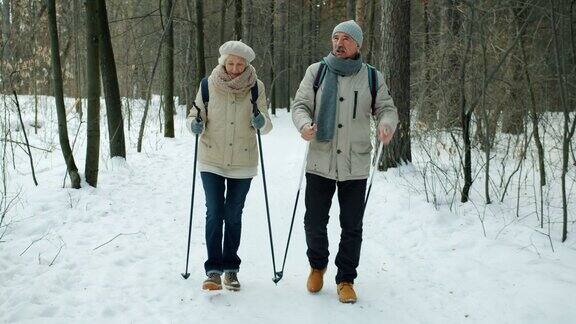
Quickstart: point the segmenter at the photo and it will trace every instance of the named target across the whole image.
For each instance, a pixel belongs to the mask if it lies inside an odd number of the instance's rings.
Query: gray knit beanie
[[[349,20],[336,25],[336,26],[333,31],[332,36],[333,37],[335,33],[340,32],[346,33],[346,34],[350,35],[350,37],[354,39],[360,48],[362,46],[363,38],[363,33],[361,27],[353,20]]]

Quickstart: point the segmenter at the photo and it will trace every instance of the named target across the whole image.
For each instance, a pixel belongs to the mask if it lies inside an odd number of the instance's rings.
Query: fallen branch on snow
[[[21,252],[19,256],[21,256],[33,245],[39,241],[43,239],[47,236],[47,233],[45,234],[41,237],[31,242],[29,246],[23,251]]]
[[[118,234],[114,237],[108,241],[94,248],[93,250],[95,250],[111,242],[120,236],[125,235],[130,235],[143,234],[140,230],[139,232],[133,233],[122,233]]]

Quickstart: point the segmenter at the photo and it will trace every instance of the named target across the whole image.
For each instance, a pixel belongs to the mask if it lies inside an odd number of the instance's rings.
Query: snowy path
[[[303,200],[296,221],[284,278],[276,287],[272,281],[272,270],[261,178],[253,180],[243,217],[243,233],[240,255],[243,260],[239,276],[243,286],[241,292],[224,291],[212,293],[200,291],[205,253],[203,240],[204,195],[198,178],[196,193],[189,280],[183,280],[179,273],[184,272],[193,154],[193,136],[178,134],[177,140],[163,140],[157,152],[149,148],[147,153],[137,154],[130,148],[127,167],[116,161],[102,162],[98,189],[59,189],[62,179],[62,166],[39,173],[41,187],[25,187],[20,217],[12,223],[0,247],[0,321],[8,323],[118,322],[153,323],[202,323],[207,321],[229,323],[393,323],[575,323],[576,313],[573,303],[576,297],[576,240],[563,245],[556,242],[557,253],[551,252],[545,240],[529,229],[513,223],[495,240],[495,235],[506,223],[505,217],[487,219],[488,239],[482,235],[482,228],[475,214],[455,215],[446,211],[438,212],[421,196],[410,193],[403,178],[412,177],[409,167],[376,176],[372,196],[365,219],[362,255],[356,287],[360,301],[354,305],[342,305],[337,300],[334,281],[335,269],[333,262],[339,236],[336,200],[329,227],[331,258],[324,289],[317,295],[309,295],[304,288],[308,271],[302,221]],[[264,141],[277,267],[281,265],[304,146],[284,112],[274,119],[275,129]],[[60,155],[52,158],[59,163]]]

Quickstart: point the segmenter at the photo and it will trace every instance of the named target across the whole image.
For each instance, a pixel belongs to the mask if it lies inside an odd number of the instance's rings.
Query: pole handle
[[[195,108],[197,112],[196,118],[195,119],[197,123],[198,121],[198,123],[202,121],[201,114],[201,109],[197,106],[195,102],[192,103],[194,108]]]

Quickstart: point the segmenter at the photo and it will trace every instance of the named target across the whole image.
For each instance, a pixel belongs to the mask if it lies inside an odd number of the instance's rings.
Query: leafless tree
[[[66,116],[66,110],[64,105],[63,84],[60,59],[60,54],[58,32],[56,17],[56,9],[54,0],[47,0],[48,15],[51,45],[51,55],[54,96],[56,100],[56,104],[58,119],[58,127],[60,144],[64,158],[67,167],[67,171],[70,177],[72,187],[77,189],[80,188],[80,179],[77,168],[75,163],[70,145],[68,134]]]
[[[99,164],[100,140],[100,95],[101,91],[100,86],[99,61],[98,14],[97,6],[95,1],[85,1],[86,23],[86,74],[87,104],[87,138],[86,153],[85,172],[86,182],[93,187],[97,187]]]

